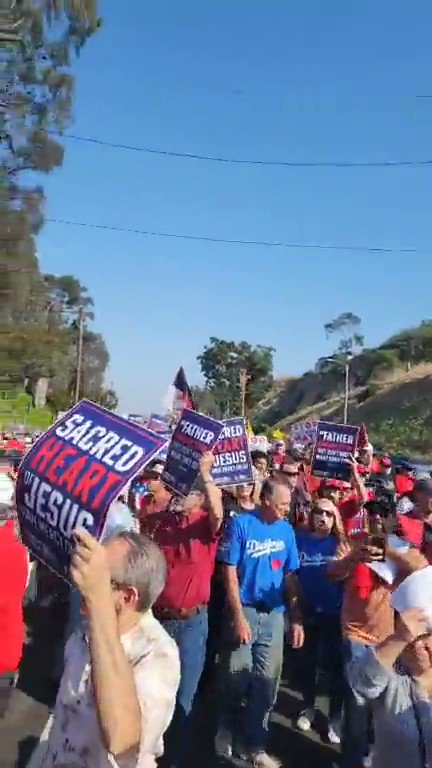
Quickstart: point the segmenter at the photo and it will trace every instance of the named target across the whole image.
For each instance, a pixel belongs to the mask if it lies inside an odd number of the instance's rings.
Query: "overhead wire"
[[[159,149],[151,147],[126,144],[118,142],[111,142],[94,137],[82,136],[71,133],[61,133],[50,131],[50,135],[55,135],[61,138],[117,149],[175,158],[194,160],[215,163],[277,167],[296,168],[381,168],[408,167],[423,167],[432,166],[432,159],[416,160],[353,161],[316,161],[274,160],[231,157],[183,152],[165,149]]]
[[[186,233],[178,233],[127,227],[90,222],[77,221],[50,217],[44,220],[50,223],[61,225],[127,233],[160,238],[167,238],[234,245],[259,246],[269,248],[321,250],[380,253],[398,253],[402,254],[417,253],[417,248],[402,248],[375,246],[313,243],[303,243],[235,238],[227,238]]]

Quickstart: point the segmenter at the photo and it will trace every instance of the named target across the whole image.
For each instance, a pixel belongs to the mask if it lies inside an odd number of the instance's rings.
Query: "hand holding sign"
[[[215,457],[212,452],[205,452],[201,457],[199,463],[200,474],[204,482],[212,482],[213,478],[212,477],[211,472],[215,459]]]
[[[84,529],[78,529],[74,531],[75,547],[71,560],[70,574],[73,582],[86,602],[99,601],[101,596],[105,596],[110,593],[110,573],[106,550],[95,538]]]

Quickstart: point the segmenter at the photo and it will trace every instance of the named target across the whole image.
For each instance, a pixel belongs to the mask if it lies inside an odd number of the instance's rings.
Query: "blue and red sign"
[[[172,437],[161,481],[175,492],[183,496],[187,496],[194,485],[199,472],[199,461],[204,452],[213,451],[224,426],[222,422],[189,409],[184,409]]]
[[[253,473],[245,419],[240,417],[224,420],[223,431],[214,449],[215,460],[212,471],[213,478],[217,486],[248,484],[253,482]]]
[[[34,555],[67,581],[73,544],[73,530],[82,526],[96,537],[100,537],[110,505],[118,496],[122,489],[155,455],[165,443],[164,438],[89,401],[83,400],[39,438],[22,462],[17,483],[17,508],[23,540]]]
[[[349,463],[350,456],[355,456],[359,427],[348,425],[319,421],[317,425],[317,435],[311,467],[311,474],[317,477],[349,481],[351,476],[351,467]]]

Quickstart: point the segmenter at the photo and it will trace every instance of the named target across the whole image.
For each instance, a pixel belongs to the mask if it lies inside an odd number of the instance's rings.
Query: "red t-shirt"
[[[414,480],[410,477],[406,475],[400,474],[395,476],[394,482],[395,484],[396,492],[398,495],[402,495],[407,494],[412,492],[414,485]]]
[[[381,466],[379,459],[375,458],[373,458],[370,464],[369,471],[373,474],[377,474],[380,472]]]
[[[419,549],[431,565],[432,563],[432,526],[425,523],[415,510],[403,515],[398,515],[398,523],[399,535],[413,546]]]
[[[16,538],[13,521],[9,521],[0,528],[0,674],[16,671],[21,659],[25,635],[22,604],[24,597],[27,583],[29,568],[29,562],[27,550]]]
[[[341,517],[347,536],[366,529],[366,516],[360,505],[359,500],[358,493],[354,492],[351,496],[346,499],[339,504],[339,510]],[[368,490],[368,501],[372,500],[374,497],[372,492]]]
[[[12,439],[9,439],[6,445],[6,451],[9,452],[11,451],[16,452],[22,454],[25,452],[25,443],[15,438],[10,438]]]
[[[168,511],[152,514],[142,521],[142,532],[147,534],[158,544],[165,554],[168,567],[167,580],[165,588],[155,605],[156,609],[186,610],[207,604],[210,598],[210,585],[215,566],[215,560],[219,537],[213,533],[208,513],[202,509],[197,509],[188,514],[178,514]]]

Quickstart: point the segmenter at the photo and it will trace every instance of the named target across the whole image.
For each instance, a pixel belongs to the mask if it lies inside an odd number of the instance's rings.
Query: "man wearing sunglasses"
[[[303,473],[300,472],[300,464],[294,457],[289,454],[285,454],[279,468],[273,471],[273,477],[279,483],[286,486],[289,490],[291,494],[290,509],[290,520],[295,525],[304,523],[306,521],[311,501],[311,497],[306,485],[306,479]]]

